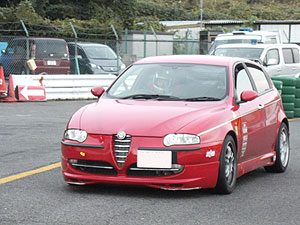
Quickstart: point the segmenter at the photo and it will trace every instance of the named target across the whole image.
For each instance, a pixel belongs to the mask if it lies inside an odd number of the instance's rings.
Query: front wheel
[[[279,130],[277,137],[275,146],[276,156],[276,161],[274,165],[264,167],[266,171],[271,172],[275,172],[280,173],[284,172],[287,168],[289,161],[290,148],[289,139],[289,134],[287,126],[285,123],[282,123]]]
[[[217,192],[221,194],[230,194],[234,189],[236,185],[237,173],[237,164],[236,149],[236,145],[234,140],[232,136],[228,135],[225,139],[223,144],[221,153],[220,158],[219,170],[218,181],[216,187]]]

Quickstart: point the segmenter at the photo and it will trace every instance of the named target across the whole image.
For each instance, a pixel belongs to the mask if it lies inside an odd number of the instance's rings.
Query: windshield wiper
[[[194,97],[192,98],[188,98],[182,99],[180,100],[187,101],[217,101],[221,100],[220,98],[210,97]]]
[[[173,96],[166,95],[150,94],[133,94],[135,95],[131,95],[120,98],[123,99],[147,99],[164,100],[180,100],[180,98]]]

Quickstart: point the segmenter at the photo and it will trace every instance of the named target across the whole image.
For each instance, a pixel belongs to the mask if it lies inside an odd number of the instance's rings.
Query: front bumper
[[[164,189],[183,189],[206,188],[212,188],[216,186],[218,176],[219,164],[219,155],[222,143],[217,143],[207,146],[195,146],[168,148],[160,145],[160,138],[152,138],[132,137],[131,147],[124,164],[120,167],[114,154],[113,145],[113,138],[110,136],[96,136],[90,137],[83,146],[70,141],[63,140],[62,145],[62,170],[65,181],[69,183],[78,184],[108,183],[117,184],[142,185]],[[172,151],[172,168],[168,169],[156,168],[137,168],[137,150],[143,148],[152,149],[158,149],[162,151]],[[215,151],[216,155],[212,156],[206,154],[211,151]],[[153,148],[150,146],[157,146]]]

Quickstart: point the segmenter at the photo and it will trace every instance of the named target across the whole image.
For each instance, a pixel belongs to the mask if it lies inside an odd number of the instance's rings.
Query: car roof
[[[224,48],[265,48],[263,49],[267,48],[284,47],[300,47],[296,44],[224,44],[219,46],[215,49]]]
[[[170,63],[183,63],[200,64],[215,65],[224,66],[228,66],[240,61],[246,61],[250,62],[249,60],[242,58],[233,57],[221,56],[201,55],[170,55],[168,56],[156,56],[144,58],[135,62],[135,63],[132,64],[139,64]]]
[[[77,42],[77,45],[82,46],[94,46],[109,47],[106,45],[97,43],[89,42]],[[68,44],[74,44],[75,46],[75,42],[68,42]]]

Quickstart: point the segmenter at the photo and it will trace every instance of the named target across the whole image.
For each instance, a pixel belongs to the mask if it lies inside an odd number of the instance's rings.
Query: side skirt
[[[239,177],[246,173],[261,167],[264,166],[269,166],[274,164],[276,160],[276,153],[277,152],[273,151],[269,153],[268,153],[241,163],[240,163],[237,165],[238,171],[237,177]]]

